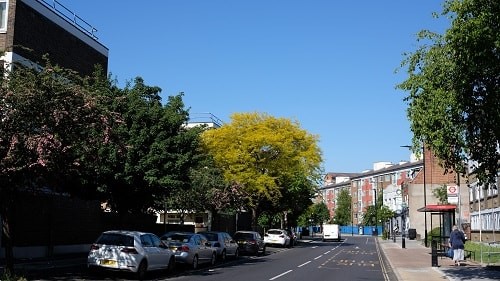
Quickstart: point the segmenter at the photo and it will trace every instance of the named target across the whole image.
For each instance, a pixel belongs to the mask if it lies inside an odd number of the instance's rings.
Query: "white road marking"
[[[276,276],[269,279],[270,281],[271,279],[271,281],[276,279],[282,276],[287,274],[293,270],[289,270]]]
[[[321,255],[316,257],[313,259],[315,260],[320,258],[324,255]]]
[[[324,253],[325,255],[331,252],[329,251],[328,251]]]
[[[308,261],[296,267],[300,267],[299,268],[305,265],[306,265],[312,261]]]

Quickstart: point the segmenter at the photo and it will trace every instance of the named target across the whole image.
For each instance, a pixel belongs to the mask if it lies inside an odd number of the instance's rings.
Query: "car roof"
[[[104,231],[103,234],[115,234],[132,235],[137,235],[152,234],[152,233],[138,231],[124,230],[107,230],[109,231]]]

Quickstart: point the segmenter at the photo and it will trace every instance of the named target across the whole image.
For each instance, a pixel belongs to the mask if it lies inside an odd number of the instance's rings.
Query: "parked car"
[[[130,231],[112,230],[103,232],[95,242],[91,246],[88,256],[87,264],[89,269],[98,269],[98,268],[110,270],[126,271],[136,273],[139,279],[143,279],[147,271],[164,269],[170,271],[175,267],[175,256],[171,250],[161,241],[159,237],[151,233],[147,233],[135,231]]]
[[[194,269],[198,268],[200,264],[207,263],[214,265],[216,262],[217,255],[216,250],[204,235],[195,233],[177,232],[169,232],[162,236],[161,239],[175,254],[175,258],[176,262],[188,265]]]
[[[291,245],[291,239],[286,230],[282,229],[269,229],[264,235],[264,241],[266,245],[277,245],[283,247],[290,247]]]
[[[239,252],[242,253],[255,255],[259,255],[260,251],[264,256],[266,252],[266,245],[260,233],[253,231],[237,231],[233,236],[234,240],[236,241],[239,246]]]
[[[227,260],[227,256],[231,256],[235,258],[239,257],[239,247],[235,240],[229,234],[225,232],[215,231],[206,231],[198,233],[205,236],[212,245],[212,247],[216,248],[217,254],[219,258],[223,261]]]

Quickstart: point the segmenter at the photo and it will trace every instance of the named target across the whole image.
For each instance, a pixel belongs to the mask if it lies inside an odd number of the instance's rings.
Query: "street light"
[[[406,202],[403,201],[401,206],[402,206],[401,214],[402,218],[401,226],[402,242],[402,248],[405,248],[405,233],[406,221],[406,217],[407,207]]]
[[[377,200],[377,188],[375,188],[377,187],[373,188],[374,195],[374,199],[375,215],[375,227],[376,233],[378,237],[378,217]]]

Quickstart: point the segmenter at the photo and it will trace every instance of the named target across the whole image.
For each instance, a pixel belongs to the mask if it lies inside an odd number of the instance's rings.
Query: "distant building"
[[[223,125],[223,121],[213,114],[208,112],[206,113],[194,113],[190,114],[190,118],[187,124],[186,125],[187,128],[190,128],[198,126],[205,126],[208,128],[219,128]]]
[[[455,194],[456,198],[448,194],[448,204],[453,205],[452,222],[461,225],[465,230],[470,223],[469,196],[467,189],[467,179],[458,176],[453,170],[447,172],[439,165],[439,161],[430,150],[426,150],[423,159],[417,159],[413,156],[411,161],[394,164],[387,162],[378,162],[373,164],[373,170],[367,170],[358,174],[336,173],[328,173],[325,177],[325,183],[320,189],[321,200],[329,207],[331,217],[335,216],[336,199],[341,189],[349,189],[352,200],[352,225],[362,225],[364,215],[369,206],[374,206],[376,197],[382,196],[383,205],[397,214],[391,221],[386,222],[378,221],[384,228],[390,232],[390,227],[398,226],[399,230],[415,229],[417,239],[424,239],[426,229],[428,234],[433,228],[440,227],[440,217],[428,211],[423,214],[422,210],[441,204],[438,199],[433,193],[436,189],[445,187],[450,190],[460,191]],[[495,188],[483,189],[477,192],[475,197],[470,198],[477,203],[471,205],[473,228],[473,237],[477,238],[479,226],[482,222],[484,232],[494,233],[494,225],[498,225],[500,209],[498,198],[498,192]],[[486,197],[490,207],[486,207],[487,204],[478,204],[479,199],[483,201]],[[483,214],[478,210],[483,206]],[[485,235],[482,240],[488,240]],[[449,228],[450,223],[444,225]]]
[[[102,44],[97,41],[95,28],[56,0],[0,0],[0,49],[3,53],[1,59],[7,67],[13,62],[18,62],[24,64],[30,64],[43,65],[43,56],[47,54],[51,62],[76,71],[83,75],[88,75],[92,73],[96,64],[101,65],[105,73],[107,73],[108,63],[108,49]]]

